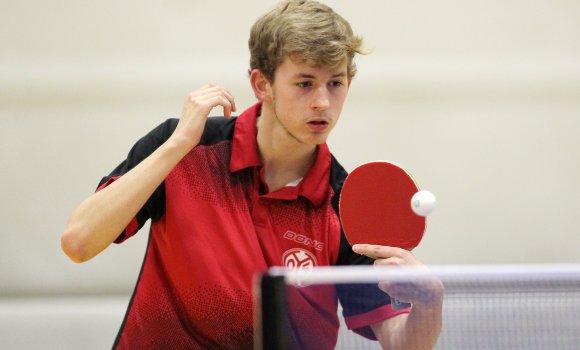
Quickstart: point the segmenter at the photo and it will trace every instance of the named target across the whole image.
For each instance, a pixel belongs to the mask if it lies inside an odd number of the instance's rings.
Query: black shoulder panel
[[[345,180],[348,174],[344,168],[339,163],[333,155],[331,161],[330,184],[334,191],[334,195],[332,199],[332,204],[337,216],[340,219],[339,203],[341,191]],[[354,253],[351,246],[347,240],[341,225],[341,236],[338,260],[337,261],[337,265],[363,265],[372,264],[373,260],[365,256]]]

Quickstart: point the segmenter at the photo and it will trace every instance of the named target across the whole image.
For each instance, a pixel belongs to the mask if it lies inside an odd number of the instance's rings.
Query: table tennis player
[[[322,3],[307,1],[283,1],[258,19],[251,29],[249,82],[258,102],[234,117],[238,107],[232,94],[223,87],[211,84],[199,88],[188,94],[179,119],[169,119],[138,140],[125,159],[108,175],[101,180],[97,190],[74,210],[61,239],[63,251],[75,262],[88,261],[113,243],[120,243],[131,237],[150,219],[152,223],[148,245],[141,272],[114,347],[118,349],[178,348],[187,349],[240,349],[253,347],[252,278],[272,266],[369,264],[422,265],[409,251],[392,247],[359,245],[354,252],[341,230],[337,206],[341,186],[347,174],[330,152],[326,140],[338,120],[356,70],[354,56],[363,52],[361,38],[354,34],[348,22]],[[428,286],[433,297],[426,300],[381,284],[361,298],[341,298],[348,327],[361,335],[377,340],[387,349],[427,349],[433,347],[441,328],[442,287],[438,285]],[[329,288],[326,292],[299,296],[297,302],[312,315],[303,335],[295,335],[292,346],[301,348],[334,348],[338,324],[336,308],[341,292]],[[412,303],[414,307],[396,311],[391,308],[389,293],[395,298]],[[223,108],[224,118],[207,116],[215,107]]]

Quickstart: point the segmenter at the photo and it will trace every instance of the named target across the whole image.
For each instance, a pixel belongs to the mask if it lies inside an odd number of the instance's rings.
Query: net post
[[[289,346],[288,321],[287,315],[288,315],[286,292],[286,284],[283,275],[272,275],[265,273],[259,276],[256,284],[255,315],[254,348],[257,349],[287,350]]]

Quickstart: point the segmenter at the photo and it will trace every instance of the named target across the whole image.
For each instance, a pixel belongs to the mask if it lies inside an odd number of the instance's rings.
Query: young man
[[[115,348],[224,348],[239,349],[252,347],[252,277],[272,266],[363,264],[422,265],[410,252],[392,247],[359,245],[354,253],[342,234],[337,211],[337,201],[346,172],[329,152],[326,141],[337,122],[355,72],[354,55],[361,52],[361,39],[354,35],[348,23],[326,6],[314,1],[285,1],[260,18],[252,28],[249,43],[251,53],[250,83],[259,102],[235,118],[229,118],[237,108],[233,96],[221,86],[207,85],[188,94],[179,120],[168,120],[137,142],[124,161],[100,183],[97,192],[82,202],[72,215],[62,238],[63,251],[75,262],[89,260],[114,242],[119,243],[132,236],[148,219],[152,220],[150,238],[142,270],[124,321],[115,343]],[[376,287],[358,300],[341,297],[348,327],[370,338],[378,338],[384,348],[420,349],[433,347],[440,330],[442,287],[436,284],[426,287],[432,298],[417,298],[384,285],[384,293]],[[314,290],[306,288],[289,296],[297,307],[292,316],[292,345],[298,348],[334,348],[338,324],[336,313],[338,291],[328,288]],[[414,304],[413,310],[393,311],[387,293]],[[213,107],[223,107],[225,118],[207,118]]]

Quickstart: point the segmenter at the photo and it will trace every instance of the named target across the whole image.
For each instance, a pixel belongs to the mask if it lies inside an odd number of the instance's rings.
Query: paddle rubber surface
[[[342,225],[348,242],[352,245],[360,243],[392,246],[407,249],[415,248],[420,242],[426,227],[426,218],[415,214],[411,208],[411,198],[419,190],[413,179],[404,169],[397,165],[389,162],[370,162],[357,167],[349,174],[344,183],[340,198],[339,207]]]

